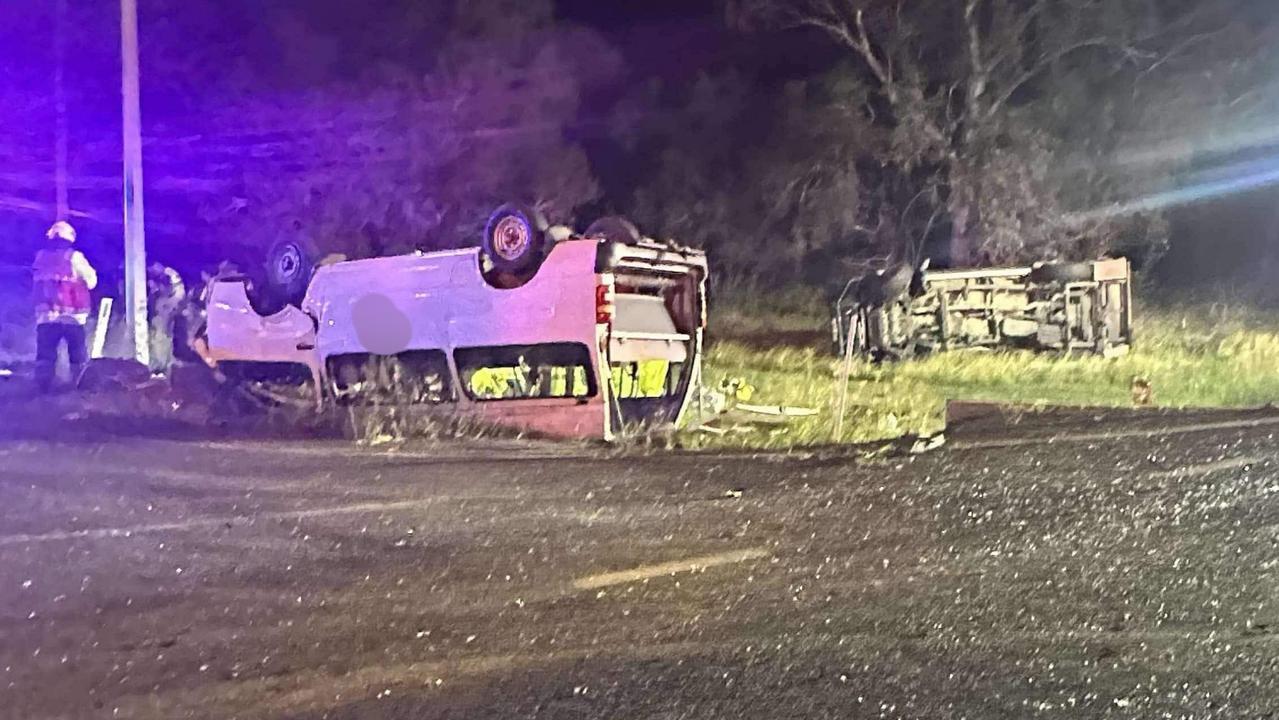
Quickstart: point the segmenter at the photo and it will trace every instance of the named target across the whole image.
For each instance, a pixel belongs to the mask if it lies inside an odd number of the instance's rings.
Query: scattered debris
[[[171,366],[168,380],[174,401],[180,405],[195,404],[212,404],[220,390],[221,381],[215,371],[203,364],[178,362]]]
[[[791,418],[804,418],[817,416],[819,411],[809,408],[781,406],[769,406],[737,404],[735,409],[742,412],[772,417]]]
[[[101,358],[93,360],[87,364],[79,381],[79,389],[92,393],[125,392],[137,390],[153,382],[152,374],[147,366],[130,359]]]
[[[693,430],[722,437],[730,434],[753,432],[763,426],[783,426],[792,420],[815,417],[820,414],[816,409],[792,406],[749,404],[757,389],[743,378],[726,378],[721,381],[718,391],[703,388],[695,399],[698,407],[697,417],[702,420],[693,426]]]
[[[814,417],[819,414],[817,410],[799,407],[777,406],[755,406],[738,404],[730,407],[724,407],[714,414],[704,413],[702,423],[693,427],[697,431],[719,436],[750,433],[765,427],[784,430],[786,424],[794,420]]]
[[[296,408],[309,408],[315,406],[314,396],[307,387],[271,385],[267,383],[256,382],[243,384],[240,388],[242,392],[269,405],[289,406]]]
[[[939,433],[935,435],[926,437],[919,437],[913,440],[909,450],[910,454],[922,454],[939,449],[945,445],[946,439],[944,434]]]
[[[744,378],[738,377],[731,378],[726,377],[721,381],[720,388],[720,392],[727,398],[734,402],[749,402],[753,397],[756,391],[755,387],[747,382]]]
[[[1153,386],[1149,379],[1139,376],[1133,376],[1131,383],[1131,393],[1132,401],[1135,406],[1144,407],[1152,405],[1154,401]]]

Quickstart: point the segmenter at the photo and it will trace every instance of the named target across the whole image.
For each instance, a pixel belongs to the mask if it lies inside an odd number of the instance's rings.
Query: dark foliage
[[[1257,172],[1238,163],[1273,145],[1274,14],[1260,3],[1075,0],[930,0],[908,3],[845,0],[631,3],[605,12],[598,4],[545,0],[454,0],[377,3],[358,12],[341,0],[226,1],[142,0],[151,236],[157,253],[178,264],[203,264],[234,249],[257,250],[282,235],[302,234],[324,249],[353,256],[475,244],[488,210],[508,200],[536,206],[556,222],[584,224],[604,213],[631,215],[645,232],[708,247],[726,274],[830,285],[869,258],[1005,263],[1048,257],[1083,258],[1117,251],[1151,263],[1169,243],[1169,213],[1221,174]],[[50,213],[54,108],[49,92],[59,27],[65,44],[72,152],[72,204],[107,253],[118,230],[118,51],[113,3],[66,0],[67,14],[59,24],[53,0],[0,8],[0,122],[0,222],[9,234],[33,234]]]

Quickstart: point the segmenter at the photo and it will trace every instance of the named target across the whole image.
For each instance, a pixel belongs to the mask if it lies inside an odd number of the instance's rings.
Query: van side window
[[[339,403],[346,405],[438,405],[455,402],[457,398],[446,354],[439,350],[412,350],[393,356],[380,356],[368,354],[355,354],[332,356],[328,358],[327,363],[332,392]]]
[[[463,391],[472,399],[480,401],[593,397],[598,391],[588,346],[578,343],[552,343],[547,344],[459,349],[454,352]]]
[[[611,369],[611,377],[613,394],[618,400],[635,399],[651,399],[675,396],[680,390],[685,364],[661,359],[652,359],[640,361],[614,364]]]

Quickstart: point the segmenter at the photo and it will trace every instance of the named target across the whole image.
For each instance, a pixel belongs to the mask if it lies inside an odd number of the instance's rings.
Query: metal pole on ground
[[[849,382],[855,347],[860,332],[859,321],[861,313],[858,311],[850,315],[848,326],[844,339],[844,353],[839,374],[840,385],[839,390],[838,411],[834,431],[833,443],[842,443],[849,390]]]
[[[144,213],[137,6],[136,0],[121,0],[123,128],[123,182],[125,261],[125,318],[135,360],[149,365],[149,330],[147,320],[146,263]]]

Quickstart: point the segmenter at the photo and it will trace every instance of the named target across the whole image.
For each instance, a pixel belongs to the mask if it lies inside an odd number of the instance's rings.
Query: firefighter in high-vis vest
[[[86,327],[91,310],[91,292],[97,285],[97,273],[82,253],[75,249],[76,231],[68,222],[58,221],[46,232],[46,244],[37,252],[33,265],[33,299],[36,313],[37,357],[36,380],[41,392],[52,390],[59,348],[62,344],[66,345],[72,383],[77,384],[87,358]]]

